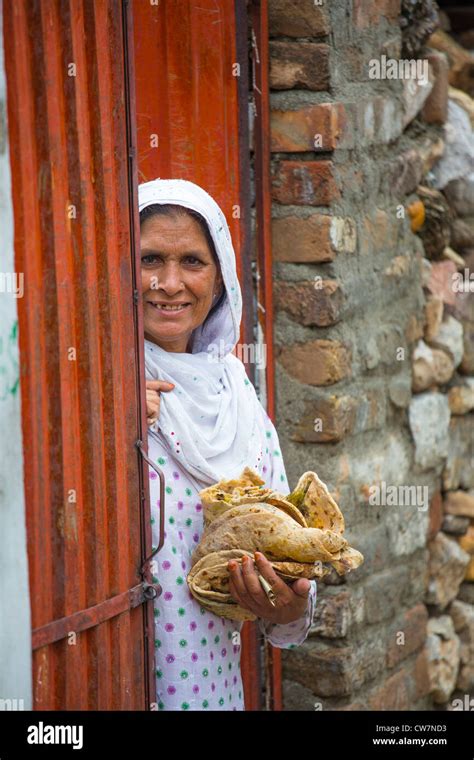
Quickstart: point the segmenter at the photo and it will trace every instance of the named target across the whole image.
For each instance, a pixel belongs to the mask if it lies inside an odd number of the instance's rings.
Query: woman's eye
[[[150,254],[148,255],[142,256],[141,261],[142,265],[152,265],[157,263],[158,259],[159,258],[155,255]]]
[[[195,266],[202,263],[200,259],[194,256],[187,256],[185,260],[185,261],[193,266]]]

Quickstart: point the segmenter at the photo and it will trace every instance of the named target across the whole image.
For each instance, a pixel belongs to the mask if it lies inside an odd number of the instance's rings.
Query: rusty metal
[[[32,638],[32,649],[35,650],[65,638],[73,631],[75,635],[114,617],[130,610],[157,596],[157,591],[154,585],[142,583],[97,605],[52,622],[34,630]],[[155,593],[151,595],[148,590],[152,589]]]
[[[244,303],[240,345],[253,345],[254,312],[251,258],[248,111],[247,12],[243,0],[163,0],[157,5],[132,0],[135,46],[139,53],[135,59],[135,81],[137,114],[138,174],[140,183],[158,177],[188,179],[204,187],[220,205],[228,221],[236,254],[238,274],[242,289]],[[246,710],[261,709],[261,682],[260,651],[257,626],[246,622],[242,629],[242,670]],[[245,361],[247,354],[242,355],[249,377],[254,380],[254,363]]]
[[[267,411],[271,419],[275,419],[275,389],[273,335],[273,326],[274,316],[272,283],[271,210],[270,161],[270,104],[269,89],[268,4],[267,0],[251,0],[250,9],[252,40],[253,92],[255,109],[254,120],[254,146],[257,250],[257,299],[258,305],[257,316],[263,336],[267,359],[265,371]],[[281,675],[281,650],[265,643],[265,688],[266,708],[270,710],[282,710]]]
[[[148,465],[158,474],[160,482],[160,514],[159,537],[159,541],[158,545],[155,549],[144,561],[141,570],[142,575],[150,561],[160,550],[164,544],[165,505],[165,477],[163,472],[148,456],[143,447],[143,443],[139,440],[135,444],[141,455]]]
[[[156,5],[141,0],[132,0],[136,48],[139,52],[135,61],[138,155],[138,175],[141,183],[158,177],[189,179],[206,189],[222,208],[228,222],[236,254],[238,275],[246,298],[240,340],[245,344],[253,343],[253,317],[250,239],[250,210],[248,138],[248,70],[246,44],[246,10],[241,0],[163,0]],[[247,371],[251,374],[254,368],[246,364]]]
[[[128,98],[127,4],[111,0],[18,0],[3,5],[10,154],[12,172],[16,269],[25,274],[25,297],[18,300],[27,533],[34,649],[33,662],[34,708],[47,710],[148,709],[153,681],[149,657],[153,650],[152,604],[134,605],[148,593],[139,570],[151,547],[151,528],[145,508],[147,476],[134,444],[146,429],[145,409],[139,412],[139,399],[144,397],[144,362],[139,338],[140,312],[132,297],[139,281],[132,253],[131,204],[137,199],[133,175],[133,125],[124,117]]]

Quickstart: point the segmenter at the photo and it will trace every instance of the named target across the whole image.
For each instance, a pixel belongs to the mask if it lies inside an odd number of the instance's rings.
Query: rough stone
[[[451,315],[447,315],[441,323],[437,332],[430,342],[433,347],[440,348],[449,353],[453,360],[455,368],[459,366],[462,360],[464,347],[463,342],[463,325]]]
[[[426,390],[434,385],[443,384],[447,383],[452,376],[454,371],[454,363],[452,358],[443,350],[429,347],[423,340],[419,340],[413,353],[413,364],[412,368],[413,378],[412,388],[414,392],[418,392]]]
[[[439,189],[445,188],[451,181],[466,177],[474,171],[474,134],[469,117],[463,108],[449,99],[448,104],[448,120],[444,128],[445,150],[443,156],[433,169],[434,181],[434,186]]]
[[[471,694],[474,689],[474,606],[456,599],[450,606],[449,613],[453,620],[454,628],[460,639],[460,667],[456,686],[460,691]]]
[[[414,149],[409,149],[398,156],[389,170],[388,179],[388,185],[395,196],[405,196],[414,192],[420,183],[424,173],[423,159],[418,151]]]
[[[444,516],[443,521],[441,526],[441,530],[445,533],[456,536],[464,535],[469,527],[469,518],[456,515],[448,514]]]
[[[470,556],[470,560],[466,569],[465,580],[470,581],[474,580],[474,575],[473,571],[474,567],[474,524],[469,526],[469,527],[465,535],[459,538],[459,544],[462,549]]]
[[[442,300],[446,304],[454,305],[456,302],[456,295],[453,289],[453,276],[457,275],[457,266],[452,262],[448,260],[442,261],[431,262],[431,267],[429,273],[429,279],[426,286],[430,293]]]
[[[459,639],[455,632],[451,617],[447,615],[435,618],[431,618],[428,622],[428,635],[426,645],[430,683],[430,691],[435,702],[441,704],[447,702],[456,684],[460,659],[460,644]]]
[[[474,378],[466,378],[466,385],[457,385],[450,388],[448,392],[448,399],[451,412],[453,414],[459,415],[468,413],[474,409]]]
[[[390,398],[393,404],[399,408],[404,409],[408,407],[412,396],[410,378],[405,375],[401,376],[395,376],[391,378],[388,389]]]
[[[448,455],[442,476],[444,490],[469,489],[474,488],[474,416],[470,415],[452,416],[449,425],[449,436],[447,436],[448,450]]]
[[[419,81],[413,78],[406,78],[402,80],[403,94],[403,118],[402,122],[404,128],[413,120],[422,109],[433,88],[434,78],[431,67],[429,67],[429,81],[423,84]]]
[[[448,515],[462,516],[474,520],[474,492],[468,493],[470,492],[459,490],[457,491],[450,491],[445,494],[444,509],[445,514]]]
[[[463,582],[460,587],[458,595],[458,599],[474,606],[474,582]]]
[[[466,217],[474,214],[474,171],[471,171],[467,176],[463,176],[459,179],[452,180],[444,187],[444,194],[452,207],[460,217]]]
[[[423,468],[439,467],[448,456],[448,431],[450,419],[450,413],[447,398],[441,393],[424,393],[413,397],[409,407],[409,425],[415,444],[415,462]]]
[[[422,109],[422,117],[427,123],[442,124],[446,121],[448,113],[448,92],[449,84],[448,80],[449,68],[448,60],[445,54],[437,51],[428,51],[426,58],[433,71],[434,77],[434,83],[433,88]]]
[[[431,500],[429,510],[429,519],[428,540],[431,541],[437,534],[441,528],[443,520],[443,505],[441,493],[440,491],[435,491]]]
[[[425,305],[425,325],[424,336],[425,340],[430,341],[435,336],[438,331],[442,321],[444,304],[442,299],[437,296],[429,296]]]
[[[311,711],[315,710],[315,705],[321,704],[323,706],[321,699],[315,696],[310,689],[306,688],[298,683],[284,679],[282,682],[282,693],[283,709],[286,711]]]
[[[430,557],[429,562],[429,580],[426,598],[426,604],[435,605],[442,610],[456,597],[460,586],[464,579],[465,571],[470,559],[469,555],[461,549],[458,543],[440,532],[429,544]]]

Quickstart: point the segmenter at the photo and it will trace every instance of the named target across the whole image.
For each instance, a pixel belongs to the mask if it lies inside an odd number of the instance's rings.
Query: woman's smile
[[[161,314],[160,315],[167,319],[179,316],[183,314],[192,304],[188,302],[187,303],[173,304],[155,302],[151,301],[146,302]]]

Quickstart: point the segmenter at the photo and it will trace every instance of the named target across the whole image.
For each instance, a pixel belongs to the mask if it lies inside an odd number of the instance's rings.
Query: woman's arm
[[[312,580],[309,593],[307,609],[304,615],[298,620],[294,622],[286,624],[278,624],[269,622],[261,618],[257,618],[258,624],[262,633],[273,646],[280,648],[291,649],[296,647],[303,643],[307,637],[312,623],[317,597],[317,586],[316,581]]]
[[[305,612],[301,618],[294,622],[287,624],[277,624],[266,621],[262,618],[258,618],[259,629],[274,647],[291,649],[303,643],[307,637],[312,623],[317,597],[317,582],[312,579],[308,599],[308,604]],[[270,487],[286,495],[291,491],[289,486],[277,431],[263,407],[266,435],[269,445],[269,453],[271,464],[271,469],[268,479]]]

